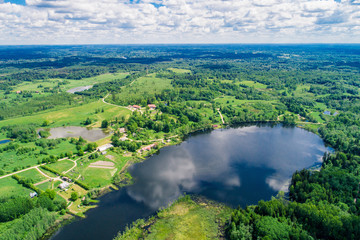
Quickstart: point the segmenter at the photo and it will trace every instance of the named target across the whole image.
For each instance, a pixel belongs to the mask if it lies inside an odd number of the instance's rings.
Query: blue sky
[[[0,0],[0,44],[106,44],[139,43],[360,43],[360,0],[197,0],[193,1],[187,0]]]

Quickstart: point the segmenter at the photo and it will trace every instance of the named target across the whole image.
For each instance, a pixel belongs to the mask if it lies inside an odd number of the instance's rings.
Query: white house
[[[63,190],[68,188],[70,186],[68,182],[64,182],[60,184],[59,187],[59,188]]]
[[[98,146],[98,151],[101,152],[102,152],[114,146],[111,144],[106,144],[104,145],[103,145],[99,147]]]
[[[33,198],[39,195],[35,192],[33,192],[29,194],[31,198]]]

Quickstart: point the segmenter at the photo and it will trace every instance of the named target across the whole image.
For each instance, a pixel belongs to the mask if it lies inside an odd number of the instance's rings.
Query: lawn
[[[111,180],[113,175],[117,170],[118,169],[108,169],[100,168],[86,167],[82,172],[83,182],[87,184],[91,187],[94,188],[98,188],[106,186],[110,184],[111,184]]]
[[[74,166],[74,163],[72,161],[68,160],[61,160],[63,161],[58,161],[55,163],[47,165],[49,166],[49,167],[54,169],[60,172],[63,172],[68,170]]]

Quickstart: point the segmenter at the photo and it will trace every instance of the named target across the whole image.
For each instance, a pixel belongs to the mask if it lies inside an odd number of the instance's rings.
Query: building
[[[15,92],[18,94],[20,94],[22,92],[18,90],[18,91]]]
[[[154,104],[148,104],[148,106],[150,109],[151,110],[155,110],[156,109],[156,105]]]
[[[68,182],[64,182],[60,184],[59,187],[59,188],[63,190],[68,188],[70,186]]]
[[[35,192],[33,192],[29,194],[31,198],[33,198],[39,195]]]
[[[140,110],[141,108],[141,107],[137,105],[133,105],[132,108],[134,108],[136,110]]]
[[[327,115],[331,115],[331,112],[329,111],[324,111],[324,113],[322,114]]]
[[[111,144],[106,144],[104,145],[103,145],[97,148],[99,149],[96,149],[100,152],[102,152],[114,146]]]
[[[141,147],[141,152],[145,151],[149,151],[157,145],[156,143],[149,145],[142,148]]]
[[[126,129],[124,128],[119,128],[119,132],[121,133],[125,133],[126,131]]]

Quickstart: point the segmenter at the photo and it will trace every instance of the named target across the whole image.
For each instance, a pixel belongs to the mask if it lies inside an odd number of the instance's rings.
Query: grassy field
[[[156,93],[160,93],[164,89],[172,89],[171,80],[169,79],[156,78],[154,74],[150,74],[144,77],[141,77],[133,82],[131,85],[128,85],[122,88],[120,93],[114,95],[113,100],[115,102],[128,102],[135,101],[146,96],[151,96],[155,94]]]
[[[68,170],[75,165],[74,164],[72,161],[68,160],[61,160],[63,161],[59,161],[55,163],[47,165],[49,166],[49,167],[56,170],[60,172],[63,172]]]
[[[20,175],[18,176],[28,178],[34,180],[34,183],[42,181],[47,179],[46,177],[41,174],[35,169],[29,169],[29,170],[22,172],[16,175]]]
[[[42,159],[48,157],[48,155],[44,155],[40,154],[41,147],[37,147],[34,143],[17,143],[21,148],[30,148],[35,150],[28,153],[19,154],[15,151],[5,151],[0,154],[0,165],[1,169],[10,172],[31,166],[37,165]],[[62,153],[65,153],[71,151],[76,153],[76,148],[74,144],[69,143],[69,141],[63,141],[53,149],[45,150],[50,155],[58,156]]]
[[[81,180],[85,183],[92,187],[103,187],[111,184],[113,176],[119,171],[123,169],[125,165],[132,157],[125,157],[117,153],[112,151],[108,151],[107,155],[102,155],[98,158],[93,160],[85,159],[78,161],[78,166],[73,170],[77,173],[81,174]],[[91,163],[97,162],[98,161],[103,161],[110,162],[114,163],[113,168],[105,168],[89,167]]]
[[[259,89],[265,89],[268,87],[265,85],[257,82],[251,81],[241,81],[239,84],[245,85],[249,87],[253,87]]]
[[[222,105],[228,105],[236,107],[237,106],[246,104],[251,103],[263,103],[270,104],[278,102],[276,101],[257,100],[241,100],[234,98],[236,97],[230,96],[223,96],[225,97],[220,97],[215,100],[215,102],[219,103]]]
[[[187,197],[184,197],[176,202],[171,206],[159,212],[156,217],[146,222],[140,221],[134,224],[134,226],[116,238],[116,240],[131,239],[137,239],[141,238],[150,240],[173,239],[219,239],[224,234],[221,230],[231,213],[231,209],[227,207],[202,199],[197,199],[194,201]],[[151,229],[149,234],[145,229]]]
[[[30,189],[28,189],[19,184],[18,183],[16,180],[10,177],[5,177],[7,178],[0,179],[0,198],[2,198],[14,196],[29,196],[29,192],[34,192]]]
[[[69,126],[80,126],[81,122],[85,121],[88,117],[92,119],[94,123],[94,126],[100,122],[105,119],[111,119],[117,117],[125,116],[132,111],[126,109],[104,103],[100,99],[98,101],[76,107],[54,111],[47,112],[30,116],[22,117],[0,121],[0,128],[7,125],[24,124],[34,123],[40,125],[46,120],[50,121],[51,125],[48,127]],[[104,109],[104,112],[100,112],[95,115],[95,109]]]
[[[325,122],[320,116],[320,114],[324,114],[320,112],[313,112],[309,114],[313,117],[314,117],[315,120],[320,123],[324,123]]]
[[[170,68],[166,69],[174,72],[177,73],[191,73],[191,70],[185,69],[173,68]]]
[[[82,171],[82,175],[84,178],[83,182],[94,188],[100,188],[108,185],[111,183],[111,179],[113,175],[114,171],[116,171],[116,169],[110,169],[96,168],[88,167]]]
[[[124,78],[129,74],[127,73],[107,73],[109,74],[105,74],[94,77],[79,79],[81,80],[65,79],[52,79],[40,80],[33,82],[25,82],[18,85],[14,88],[14,92],[19,91],[37,91],[41,92],[46,88],[51,88],[55,87],[60,83],[68,83],[64,85],[61,85],[61,89],[65,91],[66,91],[73,88],[82,86],[93,85],[96,83],[101,83]]]

